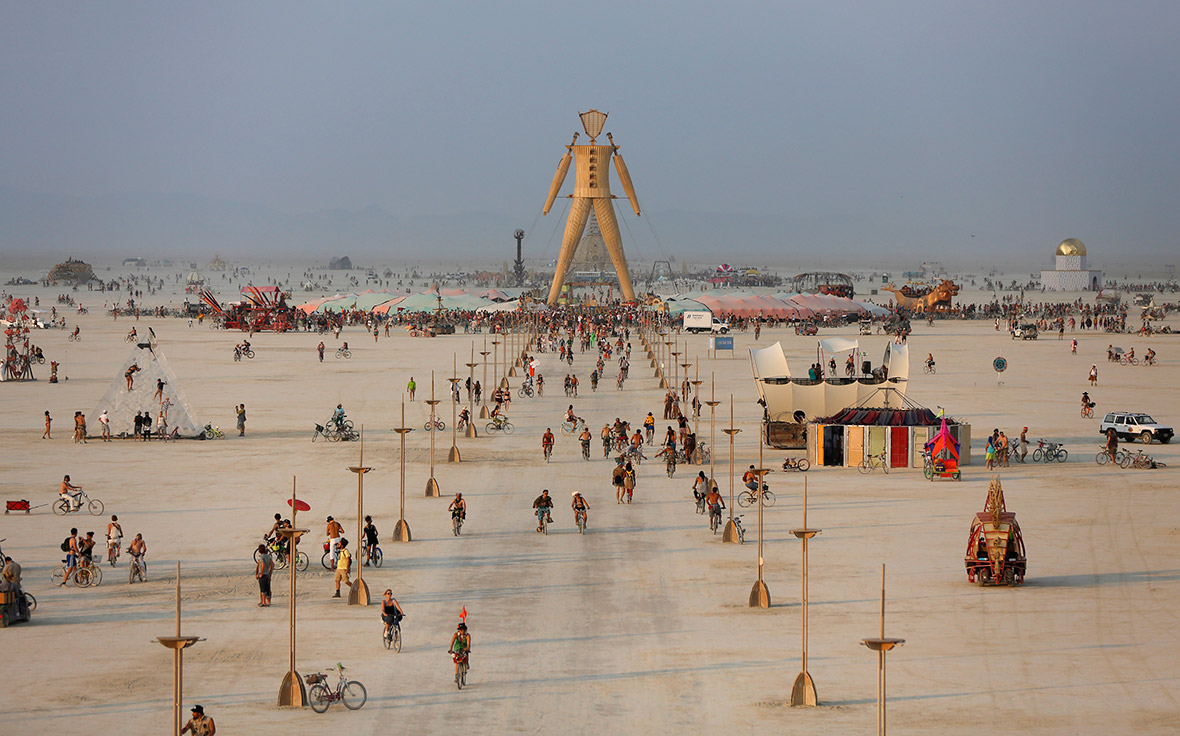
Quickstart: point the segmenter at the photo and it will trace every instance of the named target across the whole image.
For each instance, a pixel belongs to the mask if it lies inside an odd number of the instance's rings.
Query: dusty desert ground
[[[962,562],[969,522],[984,503],[989,476],[980,463],[967,468],[962,483],[928,483],[915,471],[865,476],[842,468],[809,471],[809,525],[824,529],[810,547],[810,662],[823,707],[797,710],[786,705],[800,662],[800,543],[787,531],[801,525],[802,475],[769,476],[780,502],[765,513],[766,578],[774,604],[768,611],[746,607],[757,566],[751,513],[746,545],[723,545],[691,504],[689,467],[668,479],[657,464],[643,464],[633,506],[613,505],[607,460],[582,461],[576,440],[559,436],[553,463],[543,462],[538,441],[546,426],[556,427],[566,403],[554,354],[540,356],[550,395],[512,403],[516,435],[457,439],[464,462],[448,465],[451,413],[445,380],[482,337],[366,338],[357,327],[343,333],[355,351],[352,360],[315,361],[316,334],[255,335],[255,360],[232,362],[234,334],[146,318],[201,421],[219,424],[231,436],[208,442],[72,444],[68,420],[76,409],[90,413],[129,351],[122,338],[133,321],[113,321],[96,309],[78,319],[84,340],[74,345],[61,330],[33,336],[70,380],[0,385],[4,447],[0,496],[49,502],[64,472],[107,505],[104,517],[56,517],[47,509],[0,517],[4,551],[23,563],[26,588],[40,601],[32,622],[1,631],[0,733],[165,733],[170,715],[170,655],[152,639],[172,632],[174,561],[183,563],[185,631],[206,638],[185,656],[185,707],[201,702],[225,734],[318,731],[440,733],[872,732],[876,716],[876,657],[858,642],[877,631],[879,565],[888,564],[888,633],[907,640],[889,659],[889,723],[896,733],[976,733],[997,728],[1028,734],[1175,733],[1180,716],[1180,504],[1177,444],[1150,448],[1167,470],[1134,471],[1095,466],[1099,419],[1080,420],[1077,403],[1091,362],[1099,364],[1098,410],[1145,410],[1172,424],[1180,421],[1180,337],[1130,338],[1078,332],[1079,355],[1053,336],[1021,344],[984,322],[916,323],[910,354],[936,354],[938,375],[913,374],[910,397],[973,423],[976,458],[991,427],[1063,441],[1072,454],[1067,464],[1014,466],[997,471],[1028,542],[1029,579],[1021,589],[977,588],[967,583]],[[369,690],[368,704],[356,713],[336,705],[323,715],[274,707],[287,659],[287,582],[276,575],[274,608],[258,609],[251,551],[290,493],[293,475],[312,510],[298,520],[311,529],[312,566],[299,576],[298,669],[305,674],[343,663]],[[403,653],[382,648],[377,607],[358,608],[330,598],[333,581],[318,561],[325,516],[332,513],[355,538],[357,444],[310,442],[311,431],[339,402],[365,431],[366,507],[382,532],[385,565],[364,575],[376,597],[389,586],[407,611]],[[51,588],[50,574],[71,525],[102,534],[109,514],[118,514],[129,539],[140,531],[149,542],[150,582],[128,586],[124,561],[95,589]],[[738,334],[735,359],[706,360],[705,337],[688,337],[688,352],[704,380],[715,374],[720,418],[735,400],[738,468],[757,460],[757,408],[746,352],[753,334]],[[660,416],[661,391],[638,354],[625,390],[583,394],[574,404],[594,430],[615,417]],[[409,376],[418,380],[418,401],[407,404],[406,516],[415,537],[408,545],[390,541],[398,510],[398,411]],[[424,498],[430,437],[422,430],[432,369],[448,430],[437,436],[437,469],[444,499]],[[445,646],[464,605],[475,640],[469,689],[456,691]],[[1104,361],[1111,342],[1159,352],[1159,367],[1118,367]],[[529,505],[547,487],[559,504],[551,536],[536,534]],[[793,365],[807,366],[816,342],[781,331],[765,331],[760,344],[782,339]],[[589,534],[578,536],[567,503],[576,488],[592,503]],[[446,499],[458,490],[470,501],[462,538],[451,535]],[[236,437],[232,406],[248,404],[248,436]],[[56,417],[55,440],[40,440],[45,409]],[[1000,387],[990,365],[998,354],[1010,361]],[[718,428],[718,474],[725,489],[725,446]],[[880,356],[885,337],[864,338],[870,356]],[[588,390],[588,353],[574,363]],[[55,290],[31,288],[48,305]]]

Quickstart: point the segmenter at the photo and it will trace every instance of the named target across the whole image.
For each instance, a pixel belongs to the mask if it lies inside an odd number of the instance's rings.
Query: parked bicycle
[[[85,558],[79,557],[75,570],[69,582],[73,582],[78,587],[89,587],[101,584],[102,576],[101,568],[92,562],[86,562]],[[51,581],[57,586],[65,580],[65,575],[68,570],[67,561],[63,559],[61,565],[53,570],[51,574]]]
[[[736,531],[738,536],[738,540],[739,544],[744,542],[744,528],[741,523],[742,515],[735,515],[733,519]]]
[[[361,709],[367,700],[367,692],[364,686],[359,682],[347,679],[344,674],[345,670],[344,665],[337,663],[336,668],[339,680],[334,690],[329,688],[327,684],[327,676],[322,673],[315,673],[304,676],[306,683],[311,686],[308,691],[309,704],[316,713],[324,713],[333,702],[342,702],[347,709],[354,710]]]
[[[203,431],[205,439],[218,439],[226,437],[220,427],[210,424],[206,424]]]
[[[276,569],[286,569],[290,562],[290,558],[287,552],[287,545],[282,539],[274,539],[263,536],[264,542],[270,550],[273,558]],[[303,551],[298,551],[296,555],[296,570],[301,572],[307,569],[309,562],[308,556]],[[254,556],[255,563],[257,562],[260,554],[255,549]]]
[[[445,425],[444,421],[436,417],[433,421],[429,420],[424,424],[424,431],[442,431],[445,429]]]
[[[1153,457],[1145,454],[1141,449],[1134,455],[1127,453],[1120,464],[1122,468],[1149,469],[1153,469],[1166,467],[1165,463],[1155,461]]]
[[[1108,464],[1113,460],[1114,464],[1121,466],[1127,457],[1127,453],[1122,450],[1116,450],[1113,458],[1105,446],[1100,445],[1100,452],[1095,455],[1095,462],[1100,466]]]
[[[806,472],[809,468],[809,461],[805,458],[788,458],[783,461],[782,467],[784,471],[793,471]]]
[[[1034,450],[1032,458],[1034,462],[1050,462],[1055,461],[1065,463],[1069,453],[1059,443],[1047,442],[1042,438],[1038,440],[1038,448]]]
[[[887,475],[889,471],[886,452],[880,453],[871,455],[865,459],[861,461],[858,467],[860,473],[865,474],[870,473],[879,468]]]
[[[72,495],[77,496],[77,508],[74,507],[74,503],[69,499],[63,497],[54,502],[52,506],[53,510],[56,515],[65,515],[70,513],[79,512],[84,508],[92,515],[99,515],[103,513],[104,507],[103,503],[97,499],[92,499],[83,491],[80,488],[77,493]]]

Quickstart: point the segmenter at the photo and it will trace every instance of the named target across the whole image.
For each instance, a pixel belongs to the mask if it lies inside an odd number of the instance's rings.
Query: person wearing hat
[[[191,731],[194,736],[215,736],[216,730],[215,724],[213,719],[205,715],[203,706],[199,705],[194,705],[191,710],[192,717],[182,729],[179,733],[184,734]]]

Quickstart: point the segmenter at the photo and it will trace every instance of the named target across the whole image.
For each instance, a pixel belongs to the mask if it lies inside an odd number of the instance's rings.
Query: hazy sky
[[[580,110],[602,109],[629,165],[645,214],[669,250],[689,255],[712,252],[718,231],[746,252],[916,253],[951,259],[977,247],[1015,256],[1028,247],[1041,259],[1061,237],[1080,236],[1099,260],[1180,253],[1180,43],[1180,2],[971,2],[887,3],[597,2],[569,3],[31,2],[2,0],[0,12],[0,186],[4,191],[87,198],[173,196],[220,200],[296,214],[334,208],[356,211],[374,205],[396,218],[492,215],[530,229],[530,242],[539,252],[549,240],[559,209],[532,227]],[[17,238],[0,222],[0,247],[10,252]],[[635,239],[652,238],[645,222],[630,219]]]

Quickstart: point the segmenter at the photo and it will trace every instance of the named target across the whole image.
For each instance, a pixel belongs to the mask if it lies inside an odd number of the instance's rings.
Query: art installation
[[[634,301],[635,295],[628,270],[609,182],[609,165],[612,155],[619,178],[636,215],[641,213],[628,170],[610,133],[606,134],[610,145],[598,145],[596,139],[601,133],[608,114],[593,109],[580,115],[585,131],[590,138],[590,145],[574,145],[579,135],[575,133],[567,152],[559,163],[542,214],[547,214],[551,208],[568,172],[571,160],[576,160],[574,188],[570,210],[547,303],[552,306],[557,303],[568,270],[576,252],[591,211],[595,214],[602,237],[618,277],[623,300]]]

